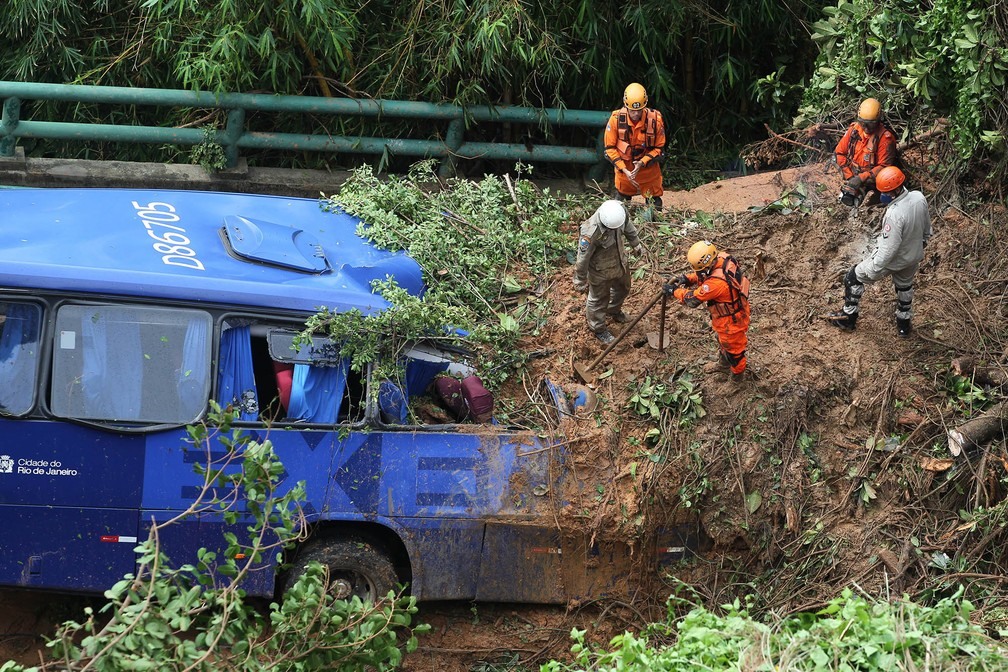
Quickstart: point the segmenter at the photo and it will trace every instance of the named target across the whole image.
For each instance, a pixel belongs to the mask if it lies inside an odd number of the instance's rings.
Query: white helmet
[[[626,219],[626,212],[621,202],[615,199],[611,199],[604,202],[598,209],[598,216],[600,221],[606,228],[613,229],[621,227],[624,223]]]

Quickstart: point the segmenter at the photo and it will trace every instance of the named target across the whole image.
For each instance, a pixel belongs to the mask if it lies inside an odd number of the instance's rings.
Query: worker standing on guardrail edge
[[[639,194],[659,212],[662,208],[663,189],[660,162],[663,158],[666,141],[663,119],[660,112],[647,107],[648,97],[645,89],[640,83],[632,83],[625,88],[623,99],[624,106],[612,112],[606,127],[604,137],[606,157],[615,166],[615,179],[616,199],[628,200]]]
[[[734,380],[740,380],[747,366],[747,333],[751,314],[749,300],[750,282],[735,259],[726,252],[719,252],[716,246],[709,241],[703,240],[692,245],[687,254],[687,260],[694,272],[681,275],[663,286],[666,295],[671,295],[688,307],[698,307],[705,302],[710,313],[712,326],[719,342],[719,351],[722,361],[730,367]]]
[[[627,316],[621,309],[631,287],[631,276],[627,244],[638,254],[643,250],[636,228],[631,221],[623,204],[617,200],[606,200],[580,227],[577,259],[575,264],[574,287],[577,292],[587,292],[586,317],[588,325],[598,340],[605,344],[612,342],[615,338],[606,325],[606,316],[611,317],[616,323],[627,323]]]
[[[910,191],[904,186],[905,176],[899,168],[890,166],[883,169],[876,178],[876,185],[881,194],[881,202],[887,204],[880,231],[873,254],[849,269],[844,279],[844,305],[842,310],[830,313],[826,318],[834,325],[846,331],[854,331],[859,313],[859,306],[865,283],[872,283],[888,275],[892,277],[897,298],[895,319],[898,335],[903,338],[908,337],[911,331],[913,281],[924,254],[924,249],[932,233],[928,204],[921,191]]]
[[[840,201],[845,205],[852,207],[860,203],[868,192],[875,188],[876,177],[884,167],[897,165],[898,159],[897,145],[895,135],[881,120],[881,105],[877,99],[867,98],[859,106],[857,120],[849,126],[835,148],[836,161],[846,182],[841,188]]]

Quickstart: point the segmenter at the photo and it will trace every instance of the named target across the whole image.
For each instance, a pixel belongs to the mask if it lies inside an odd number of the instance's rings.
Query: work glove
[[[673,296],[676,288],[688,286],[688,281],[684,273],[669,282],[666,282],[663,286],[663,291],[666,296]]]
[[[643,246],[642,244],[638,244],[633,248],[633,252],[637,255],[641,255],[643,251]]]
[[[579,293],[587,293],[589,287],[587,283],[575,278],[573,284],[575,291]]]
[[[863,181],[858,175],[854,175],[842,186],[840,200],[845,206],[852,207],[856,205],[860,202],[860,191]]]

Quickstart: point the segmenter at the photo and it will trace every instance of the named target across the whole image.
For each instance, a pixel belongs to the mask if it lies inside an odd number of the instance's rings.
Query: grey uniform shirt
[[[923,247],[932,234],[929,211],[926,199],[921,192],[907,190],[896,198],[887,206],[882,223],[882,229],[876,241],[876,250],[868,261],[874,276],[886,270],[894,271],[917,266],[924,257]]]
[[[601,224],[597,210],[589,219],[581,224],[577,259],[575,265],[575,279],[580,282],[602,281],[620,277],[629,271],[629,260],[626,248],[627,242],[633,249],[640,244],[638,232],[628,216],[623,225],[615,229],[610,229]]]

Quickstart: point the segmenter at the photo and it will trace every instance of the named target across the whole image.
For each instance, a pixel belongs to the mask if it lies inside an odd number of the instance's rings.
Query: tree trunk
[[[1008,377],[1002,370],[978,365],[973,358],[966,356],[952,359],[951,368],[954,374],[965,377],[970,378],[975,385],[985,387],[1004,387],[1008,381]]]
[[[1008,410],[1003,402],[997,404],[981,415],[966,422],[948,431],[948,440],[950,453],[954,456],[960,455],[965,449],[982,445],[1005,436],[1006,425],[1008,425]]]

